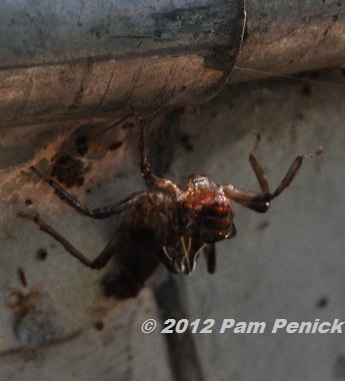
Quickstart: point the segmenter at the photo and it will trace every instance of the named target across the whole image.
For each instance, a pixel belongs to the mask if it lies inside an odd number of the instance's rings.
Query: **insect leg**
[[[206,259],[207,269],[210,274],[213,274],[216,270],[216,255],[215,244],[207,244],[204,248],[204,254]]]
[[[312,154],[299,155],[295,159],[281,182],[273,193],[268,192],[264,192],[264,189],[268,188],[268,184],[261,166],[256,160],[253,153],[254,153],[258,144],[258,140],[251,153],[251,162],[261,187],[263,191],[259,192],[251,191],[235,187],[230,184],[226,185],[222,185],[224,192],[233,200],[244,206],[261,213],[266,212],[270,206],[270,202],[289,186],[297,174],[301,166],[304,159],[309,158],[322,153],[322,149],[321,147]]]
[[[109,217],[116,214],[120,213],[135,203],[147,194],[146,191],[134,193],[128,197],[123,200],[111,205],[105,207],[90,209],[86,206],[82,204],[76,199],[72,196],[56,182],[52,179],[48,178],[39,172],[36,168],[32,166],[31,169],[42,179],[54,189],[56,193],[60,198],[79,212],[87,216],[97,219],[101,219]]]
[[[267,181],[266,176],[262,167],[257,160],[254,155],[258,148],[261,139],[260,134],[256,133],[256,141],[252,150],[249,157],[250,162],[257,178],[259,182],[262,193],[269,196],[270,201],[271,200],[278,196],[281,192],[289,186],[297,174],[301,166],[304,159],[313,157],[313,156],[321,154],[323,151],[321,147],[312,154],[306,154],[297,156],[293,162],[285,176],[274,192],[272,193],[269,192],[269,186]]]
[[[285,189],[289,186],[297,174],[301,166],[304,159],[314,157],[312,156],[320,155],[323,151],[322,147],[318,147],[320,148],[313,153],[311,154],[298,155],[290,167],[285,176],[274,192],[273,192],[271,196],[272,199],[276,197]]]
[[[99,269],[103,268],[114,254],[113,250],[109,250],[113,247],[113,243],[110,248],[111,241],[106,247],[94,260],[90,260],[81,253],[71,244],[54,229],[40,218],[40,217],[36,215],[32,215],[24,213],[18,213],[18,216],[32,221],[38,225],[40,229],[48,234],[61,244],[72,256],[76,258],[81,262],[88,267],[95,269]]]
[[[259,133],[256,133],[256,141],[253,148],[250,153],[249,158],[249,160],[253,169],[260,186],[262,192],[265,193],[269,193],[269,187],[266,176],[262,167],[259,163],[254,155],[258,148],[260,143],[261,137]]]
[[[142,118],[139,114],[135,113],[139,121],[139,129],[140,133],[139,140],[139,149],[140,155],[141,169],[141,173],[144,179],[147,183],[150,187],[151,186],[155,185],[158,179],[156,175],[153,174],[150,168],[150,163],[149,165],[147,154],[145,142],[145,136],[146,120]]]
[[[260,134],[256,132],[256,140],[252,149],[249,156],[249,160],[261,188],[261,192],[256,192],[234,187],[233,185],[223,185],[224,192],[229,195],[231,199],[239,203],[244,206],[254,210],[258,212],[266,212],[269,207],[269,201],[271,200],[271,196],[269,192],[269,187],[268,182],[266,176],[262,167],[255,157],[255,154],[259,146],[261,138]]]
[[[254,210],[258,212],[263,213],[267,211],[270,205],[269,202],[272,198],[270,193],[264,193],[252,191],[247,190],[235,187],[230,184],[226,185],[221,185],[224,191],[230,198],[243,206]]]
[[[139,141],[140,163],[141,172],[142,176],[148,185],[148,186],[163,190],[170,189],[174,192],[179,191],[178,187],[169,180],[165,178],[159,177],[152,173],[148,159],[147,151],[145,142],[146,132],[146,120],[143,118],[132,108],[132,110],[139,122],[139,134],[140,132]]]

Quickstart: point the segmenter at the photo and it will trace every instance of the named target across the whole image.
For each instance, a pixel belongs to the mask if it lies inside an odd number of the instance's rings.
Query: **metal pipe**
[[[26,0],[14,0],[10,2],[2,2],[0,16],[0,124],[7,126],[98,115],[134,104],[137,109],[155,110],[163,106],[181,104],[196,99],[207,98],[217,92],[227,79],[235,63],[243,36],[244,16],[244,0],[188,0],[149,2],[126,0],[104,0],[100,2],[87,2],[83,0],[34,2]]]
[[[243,44],[240,51],[244,21],[244,0],[188,0],[149,2],[126,0],[104,0],[100,2],[87,2],[83,0],[34,2],[26,0],[0,1],[0,126],[8,126],[91,117],[122,109],[129,104],[134,104],[139,109],[154,110],[163,106],[174,106],[203,100],[217,93],[228,78],[230,83],[261,77],[267,72],[288,73],[338,65],[345,62],[345,3],[338,0],[280,1],[266,3],[258,0],[248,0],[246,4],[247,20]],[[237,58],[236,70],[231,71]]]
[[[247,19],[243,43],[234,69],[231,74],[229,82],[233,83],[266,77],[272,74],[283,74],[314,70],[338,66],[345,63],[345,2],[338,0],[311,0],[307,1],[291,0],[280,0],[272,2],[266,2],[259,0],[246,0],[246,7]]]

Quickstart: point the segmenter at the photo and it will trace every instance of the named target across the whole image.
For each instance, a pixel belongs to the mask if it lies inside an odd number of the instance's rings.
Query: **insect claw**
[[[261,139],[261,134],[259,132],[255,131],[252,132],[255,134],[256,138],[256,140],[252,149],[250,153],[251,156],[253,156],[256,152],[259,146]]]
[[[311,158],[315,156],[321,155],[323,152],[323,148],[321,145],[316,151],[310,154],[307,154],[303,155],[303,158]]]

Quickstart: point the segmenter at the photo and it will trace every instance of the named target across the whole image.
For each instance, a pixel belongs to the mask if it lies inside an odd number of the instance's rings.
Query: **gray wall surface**
[[[345,321],[345,236],[344,231],[345,209],[344,185],[345,179],[345,77],[340,68],[311,75],[255,82],[224,89],[216,98],[203,106],[186,109],[171,121],[169,129],[159,130],[163,117],[159,116],[148,126],[154,134],[149,136],[153,167],[165,171],[164,159],[173,157],[167,177],[183,185],[188,175],[198,173],[208,175],[217,183],[228,183],[254,190],[259,188],[248,160],[248,155],[255,140],[254,132],[261,132],[262,139],[257,155],[265,170],[272,190],[277,187],[296,155],[313,152],[322,144],[324,151],[322,155],[306,160],[292,185],[273,202],[268,214],[259,214],[236,205],[237,238],[217,244],[217,273],[208,275],[202,257],[192,276],[170,275],[162,266],[136,298],[121,302],[103,297],[98,281],[107,270],[91,271],[67,254],[64,248],[30,222],[16,217],[18,211],[37,212],[91,259],[107,244],[122,216],[102,221],[95,221],[79,215],[55,196],[49,187],[34,176],[28,168],[32,164],[44,166],[58,153],[68,154],[76,148],[71,145],[78,134],[96,127],[101,129],[114,121],[102,119],[74,122],[77,130],[71,133],[72,122],[12,129],[10,134],[18,134],[17,147],[6,146],[6,131],[3,132],[2,160],[8,155],[8,162],[0,172],[0,370],[1,380],[152,380],[314,380],[345,380],[345,342],[342,333],[270,333],[275,319],[286,319],[290,322]],[[137,129],[114,127],[104,139],[90,144],[89,153],[80,159],[88,167],[83,185],[70,188],[71,193],[90,206],[103,206],[146,188],[138,169]],[[212,333],[159,334],[167,317],[192,321],[211,319],[215,321]],[[237,334],[229,330],[219,333],[223,319],[234,319],[238,322],[266,322],[266,332]],[[153,317],[158,323],[155,332],[144,334],[141,330],[142,322]],[[40,135],[46,145],[35,153],[24,148]],[[26,271],[27,287],[18,280],[18,267]],[[37,259],[37,252],[43,248],[48,254],[44,261]],[[124,142],[115,150],[106,150],[111,142]]]

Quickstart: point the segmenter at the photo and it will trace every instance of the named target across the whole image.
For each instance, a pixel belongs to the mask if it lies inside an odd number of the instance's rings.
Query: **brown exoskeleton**
[[[55,181],[43,175],[35,167],[31,168],[37,175],[52,187],[60,198],[81,213],[92,218],[101,219],[126,211],[121,224],[104,250],[93,260],[89,260],[50,226],[37,216],[20,213],[20,215],[33,221],[44,231],[61,243],[69,253],[85,265],[94,269],[102,269],[114,254],[119,259],[120,267],[117,274],[106,277],[102,282],[106,293],[122,299],[136,296],[144,283],[162,261],[171,272],[189,274],[194,268],[196,259],[202,251],[206,256],[208,273],[213,273],[215,269],[215,243],[221,240],[233,238],[236,234],[233,201],[261,213],[267,211],[272,200],[288,187],[296,175],[304,159],[322,153],[321,147],[311,155],[298,155],[283,179],[274,192],[270,192],[268,183],[263,170],[254,155],[259,145],[260,135],[256,134],[256,142],[249,156],[249,160],[262,190],[258,192],[241,189],[229,184],[217,185],[206,176],[198,175],[188,176],[186,191],[168,179],[156,176],[150,169],[145,146],[145,120],[138,116],[140,129],[139,148],[141,159],[141,173],[150,190],[135,193],[116,204],[91,210],[74,198]]]

